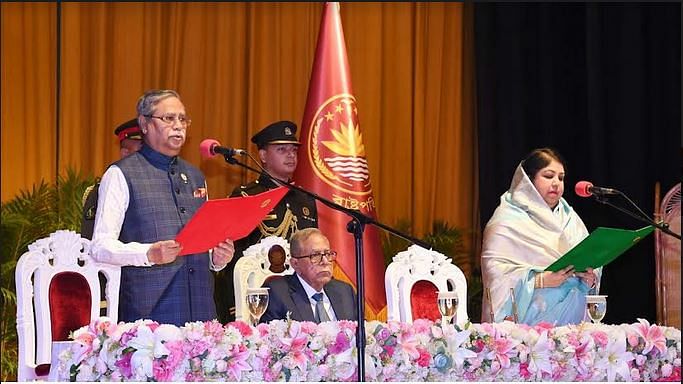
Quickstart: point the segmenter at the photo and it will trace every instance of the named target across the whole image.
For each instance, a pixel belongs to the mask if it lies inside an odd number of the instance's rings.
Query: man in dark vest
[[[298,191],[290,190],[278,204],[248,236],[235,242],[236,255],[226,269],[217,275],[216,283],[218,287],[216,299],[219,320],[223,322],[234,321],[235,313],[233,277],[234,265],[245,249],[268,236],[278,236],[288,239],[299,229],[318,227],[316,203],[314,199]],[[253,136],[250,140],[257,146],[260,160],[263,167],[271,176],[284,182],[291,182],[298,163],[298,150],[300,143],[296,138],[297,125],[290,121],[278,121],[267,126]],[[237,188],[232,192],[231,197],[255,195],[277,187],[280,182],[271,180],[266,174],[262,174],[257,180]]]
[[[138,151],[142,146],[142,134],[137,121],[137,117],[120,125],[115,129],[114,134],[118,137],[120,145],[120,158],[124,158],[130,154]],[[83,194],[83,211],[81,227],[81,236],[88,239],[92,239],[96,210],[97,206],[99,182],[88,187]]]
[[[138,122],[143,134],[143,146],[139,151],[112,164],[103,175],[99,189],[99,197],[91,252],[97,260],[122,266],[120,294],[119,321],[131,322],[140,319],[151,319],[161,323],[181,325],[191,321],[204,321],[216,318],[213,290],[214,286],[211,270],[218,271],[225,267],[234,255],[234,243],[228,239],[217,244],[211,251],[178,257],[182,247],[173,239],[208,197],[205,178],[201,171],[178,156],[186,138],[186,133],[191,122],[177,92],[170,90],[152,90],[140,97],[137,104]]]

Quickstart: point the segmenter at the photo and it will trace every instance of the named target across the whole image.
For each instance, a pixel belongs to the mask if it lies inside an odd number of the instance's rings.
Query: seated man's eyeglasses
[[[322,258],[324,257],[331,262],[336,260],[337,251],[327,250],[325,251],[319,251],[308,255],[298,256],[292,256],[293,258],[300,259],[309,257],[312,264],[318,264],[322,263]]]
[[[144,115],[145,117],[150,118],[155,118],[160,120],[167,124],[173,124],[177,119],[183,126],[187,127],[191,125],[191,119],[188,117],[184,115],[178,115],[169,114],[161,116],[149,115]]]

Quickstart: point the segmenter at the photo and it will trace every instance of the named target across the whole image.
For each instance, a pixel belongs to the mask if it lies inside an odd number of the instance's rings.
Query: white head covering
[[[484,295],[482,314],[484,321],[491,321],[489,314],[491,310],[485,289],[489,288],[494,314],[510,297],[510,288],[515,288],[519,282],[530,278],[530,272],[543,270],[588,235],[588,231],[580,218],[562,197],[555,209],[560,211],[556,215],[541,196],[519,163],[509,189],[501,196],[500,203],[484,230],[481,262],[484,287]],[[518,306],[523,307],[526,303],[518,303]],[[524,308],[517,308],[522,313]]]

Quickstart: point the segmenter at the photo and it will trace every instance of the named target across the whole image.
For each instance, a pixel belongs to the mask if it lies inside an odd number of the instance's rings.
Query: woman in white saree
[[[551,264],[589,234],[580,218],[562,196],[564,189],[564,161],[556,151],[546,148],[533,150],[517,167],[510,188],[501,196],[500,203],[484,230],[481,261],[484,289],[482,312],[482,322],[496,322],[515,319],[519,322],[531,325],[543,322],[559,325],[580,323],[584,319],[585,305],[585,295],[591,290],[597,291],[601,273],[601,269],[578,272],[571,266],[557,272],[543,271]]]

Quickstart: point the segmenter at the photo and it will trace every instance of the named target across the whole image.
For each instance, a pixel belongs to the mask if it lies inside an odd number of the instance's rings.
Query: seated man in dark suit
[[[269,302],[268,307],[259,322],[268,322],[275,319],[285,319],[289,311],[291,320],[302,321],[313,321],[318,323],[323,321],[350,320],[356,321],[358,317],[356,295],[353,288],[350,284],[332,278],[333,264],[336,259],[336,252],[331,250],[329,241],[318,228],[308,228],[296,231],[290,240],[290,264],[296,273],[267,281],[263,286],[269,288]]]

